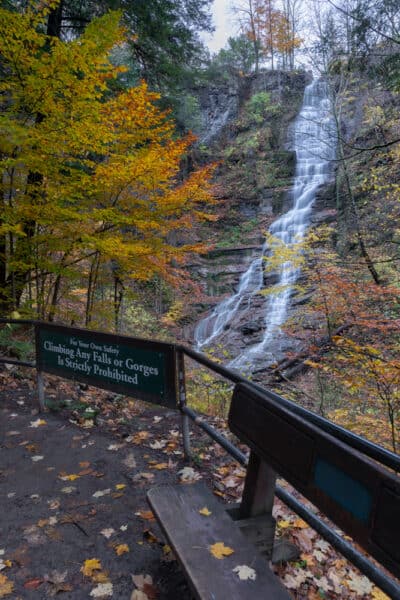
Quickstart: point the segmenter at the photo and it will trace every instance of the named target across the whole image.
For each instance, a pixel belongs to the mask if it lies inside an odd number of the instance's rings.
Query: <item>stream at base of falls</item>
[[[332,171],[332,161],[335,156],[336,142],[326,83],[321,80],[315,80],[305,89],[302,107],[293,125],[291,149],[296,152],[296,169],[293,188],[290,192],[291,209],[270,225],[269,233],[280,243],[289,246],[300,243],[306,233],[310,223],[312,208],[318,189],[329,181]],[[228,366],[247,374],[276,362],[273,350],[282,335],[281,328],[287,317],[294,285],[299,276],[299,268],[289,261],[281,265],[276,275],[276,283],[269,289],[264,301],[264,313],[265,317],[261,341],[242,350],[229,362]],[[239,315],[247,311],[252,319],[252,301],[264,288],[264,266],[268,258],[269,247],[266,241],[260,252],[240,278],[237,291],[217,305],[210,314],[199,322],[194,333],[196,347],[199,351],[218,344],[218,340],[226,330],[234,328]]]

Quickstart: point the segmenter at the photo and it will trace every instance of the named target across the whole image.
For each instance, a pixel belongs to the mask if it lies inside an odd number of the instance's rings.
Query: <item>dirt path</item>
[[[136,432],[122,439],[96,428],[85,430],[69,422],[64,416],[47,413],[40,415],[32,414],[32,403],[27,399],[26,390],[18,389],[0,394],[0,500],[2,505],[0,528],[0,598],[5,590],[10,589],[10,598],[45,598],[62,592],[62,599],[78,600],[101,596],[102,592],[112,591],[114,598],[129,599],[135,586],[130,575],[151,575],[154,583],[153,595],[148,585],[149,596],[164,599],[190,598],[189,593],[175,563],[170,561],[167,549],[159,539],[157,526],[149,517],[145,494],[148,486],[178,480],[178,472],[184,465],[182,454],[177,442],[176,428],[179,422],[175,414],[158,411],[155,420],[151,413],[136,418]],[[85,561],[95,559],[100,563],[88,563],[84,574]],[[162,434],[157,440],[157,429],[162,427]],[[164,433],[172,431],[165,440]]]

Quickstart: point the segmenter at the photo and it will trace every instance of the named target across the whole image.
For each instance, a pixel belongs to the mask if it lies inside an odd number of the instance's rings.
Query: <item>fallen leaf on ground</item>
[[[373,588],[373,585],[368,578],[362,575],[358,575],[354,572],[350,571],[348,579],[345,582],[349,589],[361,595],[370,594]]]
[[[256,578],[256,571],[250,567],[246,565],[239,565],[232,569],[235,574],[236,572],[239,578],[239,579],[244,581],[247,580],[255,580]]]
[[[100,531],[101,534],[108,539],[115,533],[115,530],[112,528],[107,528]]]
[[[94,474],[93,469],[91,468],[87,468],[80,471],[79,470],[78,476],[80,477],[88,475]]]
[[[201,478],[202,476],[191,467],[185,467],[177,473],[181,476],[181,481],[190,483],[195,481]]]
[[[301,569],[297,569],[291,573],[287,573],[283,579],[284,586],[290,589],[297,589],[309,578],[313,579],[314,577],[310,571]]]
[[[94,559],[89,559],[85,560],[84,565],[82,566],[80,570],[83,574],[84,576],[88,577],[92,577],[93,573],[96,571],[102,570],[102,567],[99,559],[93,558]]]
[[[61,491],[62,493],[66,494],[70,494],[74,492],[77,488],[73,486],[67,486],[61,489]]]
[[[109,583],[110,581],[107,573],[102,571],[96,571],[92,576],[92,581],[96,583]]]
[[[320,550],[325,553],[327,553],[331,551],[331,547],[329,543],[322,539],[320,539],[316,542],[315,546]]]
[[[317,584],[319,588],[323,590],[324,592],[328,592],[332,590],[333,589],[331,584],[330,584],[325,576],[321,576],[317,581]]]
[[[122,489],[126,488],[126,484],[125,484],[119,483],[121,484],[116,484],[115,487],[115,489],[120,490],[124,490]]]
[[[3,598],[12,593],[14,588],[14,583],[8,579],[5,575],[0,574],[0,598]]]
[[[44,456],[42,455],[34,455],[36,456],[32,456],[31,459],[33,462],[37,462],[43,460],[44,458]]]
[[[133,443],[138,444],[140,444],[149,437],[149,432],[145,431],[142,431],[135,434],[132,439]]]
[[[47,519],[40,519],[37,524],[37,526],[41,528],[46,526],[49,525],[49,520]]]
[[[305,553],[301,553],[300,557],[302,561],[304,561],[305,562],[307,567],[315,566],[316,563],[314,558],[313,555]]]
[[[107,449],[107,450],[112,451],[116,451],[123,447],[123,445],[121,444],[110,444]]]
[[[63,472],[62,471],[59,475],[59,478],[64,481],[73,481],[79,478],[79,475],[75,474],[67,474]]]
[[[376,587],[374,587],[372,591],[372,598],[375,600],[390,600],[389,596],[386,595],[383,591]]]
[[[218,542],[210,546],[210,551],[212,555],[218,559],[221,559],[234,553],[233,549],[227,546],[225,546],[223,542]]]
[[[41,530],[35,525],[33,525],[23,528],[23,535],[24,539],[32,546],[36,546],[47,543],[47,538],[43,534]]]
[[[34,421],[31,422],[29,427],[32,428],[37,428],[40,426],[46,425],[46,421],[42,419],[36,419],[38,420]]]
[[[210,516],[212,513],[206,506],[198,511],[199,513],[200,514],[204,516]]]
[[[144,530],[143,535],[143,537],[147,542],[152,543],[156,543],[158,542],[158,538],[154,535],[152,531],[147,529],[148,530]]]
[[[148,510],[149,511],[142,510],[137,512],[136,511],[135,515],[140,517],[145,520],[154,521],[155,519],[155,517],[152,511]]]
[[[309,526],[304,520],[299,518],[300,519],[296,519],[293,523],[293,527],[295,528],[302,529],[308,528]]]
[[[38,451],[38,447],[34,444],[26,444],[25,447],[28,450],[33,453]]]
[[[111,493],[111,489],[109,488],[103,490],[99,490],[92,494],[92,496],[96,498],[101,497],[105,495],[107,495]]]
[[[115,548],[114,548],[117,555],[119,556],[130,551],[129,546],[126,544],[122,544],[115,546]]]
[[[24,583],[24,588],[30,590],[34,590],[38,588],[44,581],[43,579],[39,578],[36,578],[29,580]]]
[[[112,583],[108,582],[109,583],[101,583],[95,588],[90,592],[90,596],[94,597],[95,598],[101,598],[114,595],[113,594],[113,587]]]
[[[155,600],[158,596],[158,592],[157,588],[153,585],[153,581],[150,575],[144,575],[132,575],[132,580],[135,585],[138,589],[133,592],[131,596],[131,600]]]
[[[141,590],[137,590],[139,589],[135,590],[134,590],[131,595],[130,600],[150,600],[146,593],[145,593]]]
[[[129,453],[122,461],[122,465],[123,463],[127,468],[132,469],[136,468],[137,465],[136,460],[133,453]]]
[[[69,584],[65,582],[65,580],[68,574],[67,570],[62,572],[54,570],[48,575],[45,575],[45,581],[49,584],[50,588],[48,592],[51,596],[55,596],[62,592],[72,591],[73,587]]]
[[[281,520],[277,522],[278,527],[282,529],[285,529],[290,527],[294,525],[288,520]]]
[[[300,546],[305,552],[311,552],[313,549],[313,539],[315,536],[315,532],[310,529],[300,529],[293,532],[293,536]]]
[[[333,586],[334,591],[340,598],[343,594],[343,582],[344,576],[341,572],[337,572],[334,566],[333,568],[329,569],[328,574],[329,579]]]
[[[149,481],[153,480],[155,476],[154,473],[142,472],[133,477],[132,479],[135,481],[142,479]]]
[[[318,562],[322,562],[326,561],[327,557],[326,554],[325,554],[317,549],[314,549],[313,553],[312,553],[315,558],[316,558]]]
[[[167,445],[167,441],[165,440],[157,440],[154,442],[149,444],[149,447],[156,450],[158,449],[162,449]]]

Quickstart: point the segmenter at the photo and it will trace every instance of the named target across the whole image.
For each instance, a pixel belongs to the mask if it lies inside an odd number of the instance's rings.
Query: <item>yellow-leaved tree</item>
[[[79,288],[86,299],[86,323],[95,309],[96,283],[101,276],[109,278],[116,310],[118,302],[117,288],[129,278],[145,280],[157,275],[175,282],[182,276],[180,266],[188,253],[199,248],[180,235],[197,221],[211,218],[206,208],[212,200],[210,182],[213,166],[198,169],[183,179],[180,164],[194,138],[177,139],[169,115],[156,107],[158,95],[150,92],[145,84],[113,94],[109,85],[124,69],[111,64],[110,53],[115,45],[124,43],[124,33],[119,24],[119,14],[114,12],[93,21],[79,38],[67,42],[45,34],[45,21],[58,2],[41,3],[31,2],[22,14],[0,9],[0,157],[1,179],[0,244],[0,315],[5,315],[23,306],[41,318],[61,317],[59,305],[61,296]]]

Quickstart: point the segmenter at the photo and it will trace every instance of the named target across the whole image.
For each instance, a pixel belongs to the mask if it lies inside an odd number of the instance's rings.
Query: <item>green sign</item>
[[[38,369],[88,383],[95,386],[109,389],[159,404],[176,407],[175,368],[175,351],[173,345],[114,335],[48,324],[36,324],[36,348]]]

